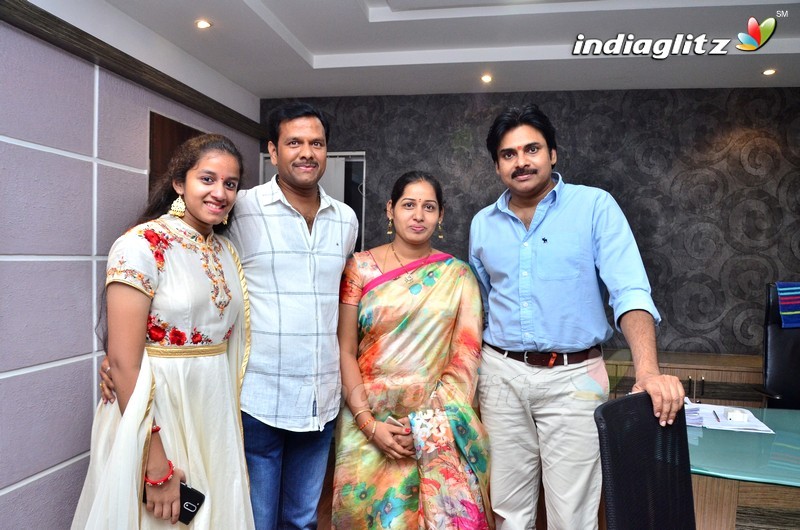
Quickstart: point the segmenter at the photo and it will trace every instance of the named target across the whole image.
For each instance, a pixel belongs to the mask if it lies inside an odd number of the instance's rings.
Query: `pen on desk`
[[[716,411],[714,410],[712,410],[714,417],[715,417],[717,422],[720,422],[720,419]]]

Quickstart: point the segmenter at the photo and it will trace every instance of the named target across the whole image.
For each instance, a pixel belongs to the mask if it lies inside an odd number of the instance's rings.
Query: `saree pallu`
[[[358,305],[359,348],[358,362],[370,406],[377,420],[383,421],[390,415],[401,418],[411,415],[420,418],[437,406],[444,418],[442,433],[420,459],[390,460],[359,431],[348,408],[344,407],[336,429],[336,468],[334,476],[333,527],[339,529],[493,529],[488,492],[488,438],[471,405],[475,390],[480,354],[482,323],[481,301],[477,283],[467,264],[446,254],[439,254],[408,264],[405,268],[382,273],[369,252],[355,254],[345,268],[340,299],[345,304]],[[430,435],[425,426],[417,422],[415,437]]]

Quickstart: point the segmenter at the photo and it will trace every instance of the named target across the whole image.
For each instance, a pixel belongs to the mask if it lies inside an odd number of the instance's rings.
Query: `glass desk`
[[[733,528],[738,526],[757,525],[764,528],[800,528],[800,410],[751,409],[754,415],[772,429],[775,434],[715,430],[698,427],[687,427],[697,523],[698,529],[711,528]]]
[[[764,409],[750,409],[758,419],[762,421],[776,433],[770,434],[715,430],[698,427],[688,427],[690,457],[692,473],[730,479],[800,487],[800,410]]]

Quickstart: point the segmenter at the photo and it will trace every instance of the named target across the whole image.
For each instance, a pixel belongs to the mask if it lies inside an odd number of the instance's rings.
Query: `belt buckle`
[[[529,366],[537,366],[529,363],[528,364],[527,357],[530,352],[526,350],[526,351],[521,352],[523,353],[523,363]]]
[[[550,352],[550,357],[546,365],[548,368],[552,368],[554,365],[558,354],[555,352]],[[536,355],[539,353],[537,352],[525,351],[521,352],[523,353],[523,361],[526,365],[531,366],[543,366],[539,364],[532,364],[527,361],[528,353],[532,353]]]

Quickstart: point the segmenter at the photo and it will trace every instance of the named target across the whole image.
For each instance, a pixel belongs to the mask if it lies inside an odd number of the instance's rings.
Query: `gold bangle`
[[[367,408],[359,410],[353,414],[353,421],[356,422],[358,417],[361,413],[368,412],[372,412],[370,408]]]
[[[367,442],[371,442],[374,437],[376,430],[377,426],[377,422],[376,421],[373,425],[372,431],[367,439]]]

